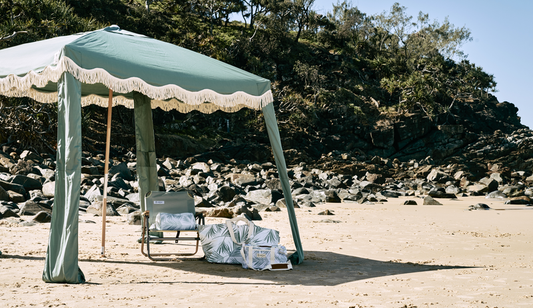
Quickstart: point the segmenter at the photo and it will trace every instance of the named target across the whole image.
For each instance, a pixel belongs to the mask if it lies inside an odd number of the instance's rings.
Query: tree
[[[293,3],[294,17],[296,25],[297,33],[295,38],[295,42],[298,42],[302,31],[304,27],[309,25],[311,9],[315,1],[316,0],[294,0]]]
[[[449,22],[447,16],[442,24],[441,24],[436,20],[429,24],[429,15],[421,12],[419,14],[417,26],[418,31],[415,32],[409,35],[409,44],[415,55],[424,55],[433,50],[436,50],[447,58],[461,60],[467,57],[459,48],[465,43],[472,40],[471,34],[470,30],[465,27],[457,28]]]
[[[245,5],[246,10],[242,11],[242,15],[245,22],[248,17],[250,21],[249,24],[249,28],[253,29],[257,18],[262,15],[265,15],[271,12],[280,12],[280,8],[283,4],[284,0],[242,0]]]
[[[406,7],[400,5],[396,2],[391,8],[389,13],[384,12],[375,16],[376,27],[382,29],[395,37],[397,42],[391,41],[388,47],[390,51],[401,50],[406,62],[421,56],[426,56],[435,50],[447,57],[452,58],[456,57],[460,59],[464,58],[464,53],[458,49],[465,43],[472,40],[470,31],[466,27],[456,28],[446,17],[442,25],[437,21],[430,22],[429,15],[421,12],[420,11],[416,22],[412,21],[413,17],[406,14]],[[388,37],[384,36],[380,43],[380,50],[383,45]]]
[[[331,13],[328,13],[329,20],[335,25],[335,29],[337,40],[342,42],[344,46],[352,48],[356,52],[360,52],[365,45],[371,35],[373,26],[370,18],[368,18],[366,14],[360,11],[357,7],[353,7],[350,3],[344,1],[333,5],[333,9]]]
[[[11,17],[0,21],[0,38],[4,38],[0,43],[0,48],[7,47],[43,39],[80,32],[92,30],[99,26],[93,20],[81,18],[74,14],[73,9],[63,1],[57,0],[44,0],[40,1],[24,0],[15,0],[13,1],[2,1],[0,7],[0,16],[9,16]],[[25,35],[15,35],[23,33]]]

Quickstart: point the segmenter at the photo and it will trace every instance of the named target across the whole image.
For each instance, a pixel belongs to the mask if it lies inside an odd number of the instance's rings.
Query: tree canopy
[[[472,40],[471,32],[465,27],[455,27],[447,18],[443,21],[431,20],[429,15],[421,12],[416,18],[408,15],[404,6],[396,3],[387,11],[374,15],[368,15],[346,1],[336,3],[325,16],[313,10],[314,0],[150,0],[86,0],[82,1],[60,0],[0,0],[0,15],[7,17],[0,21],[0,48],[48,38],[101,28],[116,23],[122,28],[185,47],[226,62],[271,80],[282,124],[290,122],[294,128],[303,130],[320,129],[320,119],[336,119],[347,123],[347,127],[370,125],[372,121],[395,114],[421,112],[438,121],[438,114],[448,113],[456,100],[484,98],[497,87],[494,77],[469,61],[461,49],[462,45]],[[258,116],[254,112],[239,115],[252,126]],[[0,97],[0,102],[6,103],[18,101]]]

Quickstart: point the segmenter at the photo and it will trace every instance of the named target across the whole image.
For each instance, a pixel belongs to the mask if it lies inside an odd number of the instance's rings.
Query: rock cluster
[[[295,207],[314,207],[317,203],[353,202],[361,204],[371,204],[402,196],[412,197],[404,204],[440,205],[438,199],[472,195],[505,200],[510,204],[530,205],[533,192],[533,160],[530,155],[533,141],[533,133],[528,130],[521,130],[509,135],[498,133],[480,138],[469,146],[466,150],[441,164],[436,164],[431,157],[418,160],[401,161],[397,158],[369,157],[359,152],[349,153],[332,152],[325,155],[313,165],[302,162],[289,167],[288,171]],[[232,217],[243,213],[255,220],[261,219],[261,211],[279,211],[286,206],[276,168],[270,161],[262,163],[231,159],[224,162],[209,159],[204,155],[196,155],[183,160],[168,158],[157,160],[160,191],[177,191],[185,189],[193,192],[196,208],[208,216],[219,217]],[[0,151],[0,218],[31,216],[31,220],[37,222],[49,222],[53,208],[55,182],[55,161],[50,157],[25,150],[19,153],[15,151],[8,153]],[[107,215],[125,215],[130,224],[140,224],[139,198],[135,154],[130,153],[111,161],[109,171]],[[82,160],[82,182],[80,200],[80,211],[100,215],[102,206],[104,183],[104,156],[84,152]],[[412,198],[424,198],[418,203]]]

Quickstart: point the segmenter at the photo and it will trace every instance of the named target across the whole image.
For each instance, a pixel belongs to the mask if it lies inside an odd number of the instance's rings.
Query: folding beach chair
[[[145,198],[146,211],[142,213],[143,219],[141,246],[141,253],[154,261],[163,261],[176,259],[177,256],[191,256],[197,254],[200,240],[197,224],[205,224],[202,213],[195,213],[194,200],[187,191],[171,192],[153,191],[148,193]],[[150,249],[156,241],[159,244],[163,244],[159,250],[163,250],[166,252],[153,253]],[[189,218],[184,224],[178,218],[185,216],[191,217],[192,213],[192,224]],[[176,233],[176,237],[168,237],[164,235],[170,232]],[[163,235],[162,237],[149,236],[155,232]],[[181,236],[183,233],[193,233],[193,236]],[[196,243],[189,245],[183,243],[191,241]],[[166,258],[156,258],[154,257],[167,256]],[[146,252],[143,250],[146,243]],[[172,246],[169,253],[169,245]],[[164,219],[169,217],[173,219]],[[175,225],[171,222],[177,222]]]

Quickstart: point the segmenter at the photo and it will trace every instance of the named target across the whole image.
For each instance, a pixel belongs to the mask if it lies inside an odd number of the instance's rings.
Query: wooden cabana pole
[[[102,242],[101,255],[105,257],[105,246],[106,224],[107,200],[108,175],[109,166],[110,146],[111,130],[112,110],[112,106],[113,90],[109,89],[108,114],[107,123],[106,146],[105,156],[104,179],[104,192],[102,204]]]

